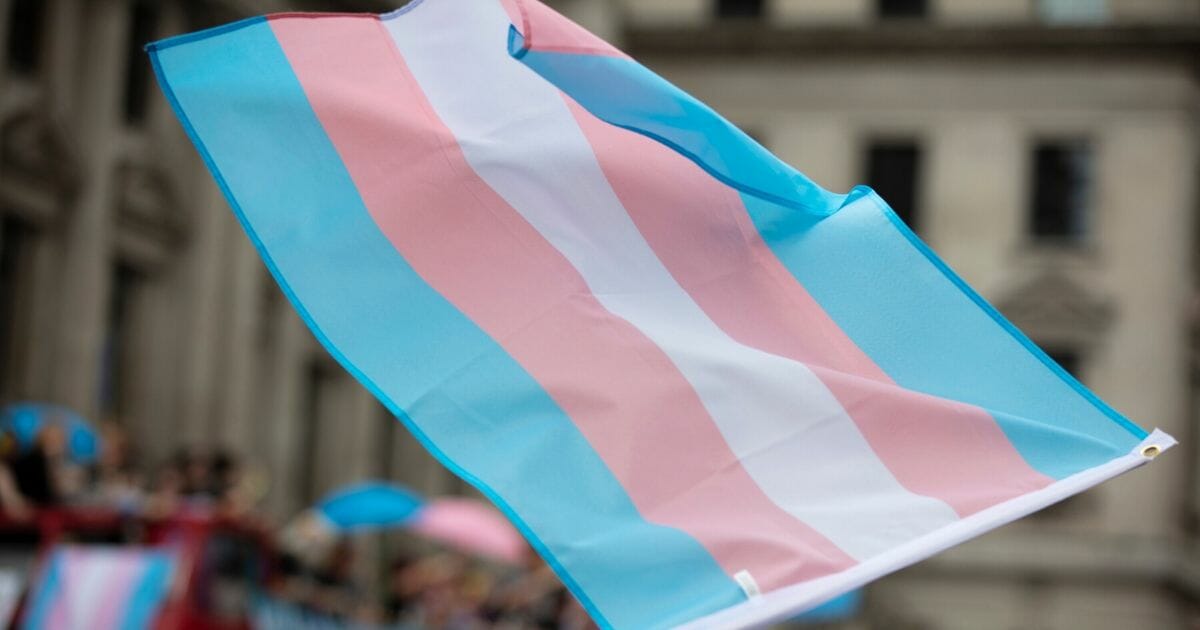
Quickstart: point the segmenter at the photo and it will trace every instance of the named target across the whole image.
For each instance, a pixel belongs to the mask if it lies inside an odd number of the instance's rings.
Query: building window
[[[719,18],[757,18],[762,16],[764,12],[764,0],[717,0],[716,5],[716,13]]]
[[[749,138],[760,145],[765,149],[770,150],[767,143],[766,137],[761,128],[751,125],[747,125],[737,124],[738,128],[742,130]]]
[[[1045,23],[1056,25],[1077,25],[1098,24],[1106,22],[1109,17],[1109,9],[1107,0],[1039,0],[1036,5],[1039,18]]]
[[[144,120],[150,91],[150,68],[148,58],[144,51],[144,46],[154,38],[157,28],[158,16],[155,6],[149,2],[139,1],[131,5],[131,11],[126,53],[126,79],[123,103],[123,110],[126,123],[137,124]]]
[[[31,228],[22,221],[5,215],[0,221],[0,397],[10,400],[19,395],[18,389],[19,369],[26,338],[23,305],[28,303],[31,286],[28,266],[31,241]]]
[[[398,442],[397,433],[403,430],[398,419],[393,416],[383,405],[379,405],[379,418],[378,433],[375,440],[375,446],[374,463],[377,477],[387,479],[395,475],[398,464],[396,454]]]
[[[901,219],[914,231],[919,230],[920,220],[918,205],[921,161],[920,150],[916,142],[907,140],[876,141],[869,145],[866,158],[866,181],[892,208]]]
[[[45,4],[44,0],[12,0],[8,18],[7,51],[8,67],[17,74],[31,75],[37,71],[40,59]]]
[[[1030,521],[1050,524],[1078,517],[1095,511],[1098,507],[1099,496],[1095,493],[1085,493],[1075,495],[1052,505],[1035,513]],[[1082,366],[1082,355],[1075,347],[1060,345],[1046,345],[1042,348],[1048,356],[1069,374],[1079,380]]]
[[[324,489],[317,469],[322,462],[321,453],[321,429],[322,421],[329,413],[336,397],[336,372],[328,366],[322,357],[312,361],[308,367],[304,384],[304,412],[300,424],[298,440],[298,454],[295,470],[296,496],[306,505],[314,502],[321,494]]]
[[[1067,241],[1078,241],[1086,236],[1091,200],[1092,168],[1092,152],[1088,143],[1071,141],[1067,142],[1041,142],[1034,147],[1032,197],[1030,205],[1030,231],[1033,238],[1040,240]]]
[[[928,5],[927,0],[876,0],[876,14],[881,18],[887,19],[902,18],[922,18],[926,16],[928,11]]]
[[[1045,349],[1047,355],[1060,366],[1069,374],[1078,379],[1080,374],[1081,360],[1079,353],[1073,349],[1049,347]]]

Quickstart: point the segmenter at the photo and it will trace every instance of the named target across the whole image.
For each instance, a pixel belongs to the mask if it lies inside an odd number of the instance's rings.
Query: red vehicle
[[[39,573],[51,550],[60,544],[136,545],[170,549],[176,554],[177,561],[166,602],[152,627],[162,630],[231,630],[251,627],[251,613],[255,597],[264,587],[272,569],[272,544],[267,528],[251,521],[201,514],[188,514],[159,519],[138,517],[100,508],[58,508],[41,510],[29,519],[16,519],[0,514],[0,565],[22,574],[25,590],[13,620],[14,627],[19,625],[31,586],[36,585]]]

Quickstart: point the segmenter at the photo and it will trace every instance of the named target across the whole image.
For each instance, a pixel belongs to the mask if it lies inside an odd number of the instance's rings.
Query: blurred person
[[[151,518],[164,518],[174,514],[181,509],[184,491],[187,454],[185,450],[180,449],[167,460],[161,464],[156,472],[144,504],[144,514]]]
[[[490,627],[490,623],[486,617],[487,605],[496,582],[494,575],[490,572],[480,567],[474,567],[467,570],[461,577],[458,587],[458,598],[457,609],[451,622],[455,627],[466,628],[475,628]]]
[[[9,453],[5,463],[13,478],[17,492],[30,505],[43,507],[59,504],[70,489],[67,485],[69,475],[64,475],[63,462],[66,458],[66,449],[67,443],[65,431],[57,424],[47,424],[38,433],[32,446],[27,449],[14,449]]]
[[[418,560],[416,556],[403,554],[392,560],[389,566],[385,587],[385,598],[384,605],[387,617],[391,620],[400,620],[414,616],[418,605],[421,585],[418,575],[413,569]]]
[[[6,516],[15,520],[25,521],[33,517],[34,512],[30,503],[22,494],[14,476],[6,460],[0,463],[0,511]]]
[[[144,480],[133,464],[132,449],[128,436],[124,429],[116,423],[109,421],[100,426],[101,444],[95,467],[93,490],[95,500],[104,505],[112,507],[123,513],[133,513],[141,510],[146,499],[146,494]]]
[[[253,510],[266,493],[269,485],[265,471],[259,467],[246,466],[236,455],[222,449],[213,456],[212,465],[213,488],[220,512],[225,516],[244,519],[254,518]]]
[[[219,494],[219,489],[213,467],[213,458],[209,453],[199,450],[184,450],[177,455],[179,466],[183,474],[182,496],[190,501],[213,502]]]
[[[510,628],[558,628],[560,614],[565,604],[563,597],[570,599],[552,570],[535,555],[530,560],[525,572],[521,573],[497,590],[492,605],[496,610],[497,627]]]
[[[340,538],[313,572],[315,587],[312,598],[309,602],[310,607],[320,614],[342,619],[350,619],[361,605],[361,592],[353,576],[354,554],[353,544],[348,539]]]
[[[319,565],[333,550],[338,541],[338,536],[334,529],[325,522],[319,514],[312,510],[305,510],[288,522],[278,536],[280,550],[285,572],[300,575]]]
[[[417,581],[420,585],[417,605],[414,616],[400,621],[415,624],[425,628],[446,628],[467,629],[475,627],[475,621],[464,608],[459,598],[461,581],[466,571],[466,560],[454,554],[446,553],[439,553],[424,558],[414,566]]]
[[[562,607],[559,614],[558,625],[559,630],[593,630],[598,628],[585,609],[574,596],[569,595],[564,587],[561,591],[564,595]]]

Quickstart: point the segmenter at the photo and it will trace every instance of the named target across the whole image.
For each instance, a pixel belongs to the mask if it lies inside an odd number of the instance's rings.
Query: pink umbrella
[[[432,539],[466,552],[477,554],[491,559],[514,564],[522,563],[527,554],[527,545],[520,534],[501,513],[492,507],[478,500],[466,498],[440,498],[431,501],[421,509],[410,525],[412,530]]]

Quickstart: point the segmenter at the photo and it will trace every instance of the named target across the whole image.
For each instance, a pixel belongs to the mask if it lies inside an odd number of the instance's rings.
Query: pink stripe
[[[63,552],[58,591],[45,622],[46,628],[66,628],[71,626],[75,617],[85,616],[92,628],[114,628],[119,626],[119,622],[134,587],[133,583],[143,564],[135,554],[105,550],[97,551],[78,549],[68,549]],[[89,580],[102,579],[104,583],[97,588],[95,600],[79,601],[79,594],[87,592],[91,587]],[[94,569],[94,563],[110,555],[116,555],[111,570],[97,573]],[[93,602],[97,607],[94,611],[73,609],[78,605],[85,605]]]
[[[689,159],[642,135],[604,123],[564,96],[599,160],[606,177],[637,226],[675,278],[719,326],[740,343],[806,363],[846,409],[875,452],[903,486],[914,493],[942,499],[962,517],[1052,483],[1026,463],[991,416],[978,407],[917,393],[900,387],[863,353],[784,267],[758,235],[737,192],[715,180]]]
[[[523,35],[529,30],[525,23],[526,19],[521,6],[520,0],[499,0],[511,22]]]
[[[135,553],[127,552],[120,552],[116,568],[105,576],[106,586],[102,600],[94,618],[96,628],[118,628],[125,613],[139,578],[143,575],[147,565],[146,561]]]
[[[758,488],[729,449],[696,394],[662,351],[626,322],[606,312],[568,262],[471,170],[452,134],[435,115],[381,24],[369,20],[332,19],[320,21],[272,21],[274,30],[315,111],[342,158],[377,225],[418,273],[479,325],[532,374],[578,426],[648,521],[681,529],[703,544],[729,574],[749,569],[764,588],[774,588],[846,569],[854,561],[819,534],[778,507]]]
[[[513,24],[524,37],[524,47],[531,50],[628,58],[626,54],[567,18],[537,0],[499,0]]]

